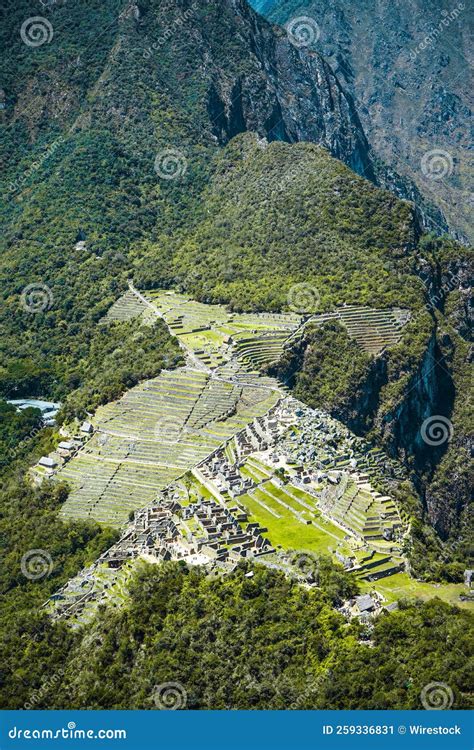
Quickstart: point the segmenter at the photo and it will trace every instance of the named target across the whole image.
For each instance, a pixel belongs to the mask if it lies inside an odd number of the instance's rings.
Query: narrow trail
[[[175,335],[169,326],[163,313],[158,309],[154,303],[149,300],[134,286],[133,282],[129,278],[128,283],[129,290],[142,302],[150,309],[154,312],[156,316],[163,320],[167,327],[170,335],[174,336]],[[185,353],[189,364],[201,371],[211,374],[212,370],[206,366],[182,340],[178,337],[177,337],[179,345]]]

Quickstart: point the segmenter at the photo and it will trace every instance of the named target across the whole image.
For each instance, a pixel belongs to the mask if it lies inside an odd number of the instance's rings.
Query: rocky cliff
[[[45,7],[45,20],[53,30],[50,42],[32,48],[22,42],[17,25],[28,8],[22,2],[2,33],[11,52],[4,66],[4,124],[18,129],[22,124],[28,133],[25,148],[58,124],[70,123],[76,129],[103,128],[116,136],[132,129],[149,138],[164,136],[176,146],[185,146],[189,139],[207,146],[221,145],[242,131],[255,131],[269,140],[310,141],[320,144],[359,173],[373,178],[367,142],[351,97],[346,96],[334,72],[317,52],[295,46],[285,33],[258,16],[244,0],[164,0],[159,3],[148,0],[130,4],[109,0],[100,11],[93,7],[89,19],[85,2],[76,3],[74,9],[63,3]],[[92,24],[103,30],[98,36],[97,49],[90,51]],[[73,52],[68,60],[63,51],[69,46]]]
[[[306,16],[306,24],[311,30],[310,47],[320,52],[328,61],[346,90],[353,96],[367,136],[376,153],[399,173],[413,181],[422,194],[441,209],[454,233],[472,240],[470,168],[470,64],[469,31],[472,26],[472,4],[457,0],[447,4],[441,0],[401,0],[395,3],[384,0],[338,0],[328,3],[323,0],[252,0],[254,7],[276,22],[294,26],[297,19]]]
[[[319,143],[358,173],[418,205],[422,225],[447,229],[442,214],[426,203],[414,184],[380,161],[370,148],[353,99],[324,58],[283,29],[264,21],[244,0],[164,0],[159,4],[150,0],[133,3],[110,1],[99,8],[88,9],[83,1],[71,8],[62,2],[45,7],[45,21],[52,29],[51,41],[29,50],[17,30],[27,9],[27,2],[21,2],[1,33],[10,54],[4,66],[3,121],[14,134],[15,144],[5,172],[9,185],[24,185],[24,167],[17,163],[19,142],[33,160],[37,143],[66,126],[71,128],[63,139],[68,142],[75,132],[102,131],[129,148],[131,140],[136,157],[147,153],[152,142],[181,151],[200,143],[207,149],[223,144],[242,131],[255,131],[268,140]],[[65,57],[62,50],[70,48],[72,53]],[[44,161],[44,145],[39,156]],[[95,28],[100,30],[94,41]]]

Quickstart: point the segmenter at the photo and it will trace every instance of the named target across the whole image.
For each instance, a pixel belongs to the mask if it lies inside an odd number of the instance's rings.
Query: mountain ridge
[[[314,30],[309,46],[322,54],[338,76],[344,89],[354,98],[362,124],[373,149],[384,162],[413,182],[429,202],[435,204],[448,219],[452,234],[464,242],[472,241],[472,161],[470,157],[471,105],[469,82],[470,55],[469,48],[469,29],[472,25],[472,9],[464,2],[453,3],[448,7],[440,0],[436,0],[428,6],[420,0],[398,3],[337,0],[330,4],[317,0],[252,0],[252,5],[273,22],[292,25],[303,16]]]

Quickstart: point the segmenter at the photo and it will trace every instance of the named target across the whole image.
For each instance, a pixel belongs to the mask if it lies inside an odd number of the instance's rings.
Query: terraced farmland
[[[246,365],[253,369],[258,370],[271,363],[279,360],[283,353],[284,345],[288,337],[288,332],[284,332],[253,334],[249,336],[248,334],[242,334],[235,336],[235,345],[238,355]]]
[[[315,316],[310,319],[310,323],[321,325],[330,320],[339,320],[346,328],[348,332],[364,350],[371,354],[378,355],[383,349],[397,344],[402,336],[403,328],[409,318],[409,312],[398,308],[384,310],[355,306],[345,306],[333,312]]]
[[[93,419],[95,434],[80,453],[60,470],[59,477],[69,480],[73,489],[62,511],[66,517],[93,518],[102,523],[120,525],[126,522],[131,511],[149,504],[160,490],[201,462],[218,447],[228,441],[256,417],[265,414],[282,395],[282,388],[273,380],[258,374],[261,368],[281,355],[285,342],[301,323],[301,316],[293,314],[236,314],[219,305],[202,304],[174,291],[138,292],[131,284],[129,291],[111,307],[104,321],[127,320],[146,314],[161,316],[188,352],[188,366],[175,371],[162,372],[159,377],[143,383],[127,392],[120,400],[99,408]],[[367,338],[364,325],[377,325],[387,341],[398,324],[394,312],[351,308],[345,308],[333,314],[343,318],[352,335],[364,340],[366,345],[379,344],[379,339]],[[284,491],[278,492],[270,481],[255,499],[265,503],[264,496],[273,507],[283,500]],[[289,499],[285,510],[301,522],[310,511],[304,508],[296,496]],[[234,458],[235,451],[231,441],[225,450]],[[363,532],[370,534],[370,526]]]
[[[146,297],[163,317],[171,330],[181,341],[187,349],[192,351],[205,365],[212,368],[221,364],[232,356],[230,347],[235,347],[235,351],[244,365],[253,370],[258,370],[264,365],[277,359],[281,356],[286,339],[300,325],[301,317],[294,314],[263,313],[257,314],[239,314],[231,313],[223,306],[198,303],[181,294],[169,291],[146,292]]]
[[[128,321],[143,315],[147,309],[146,305],[133,292],[128,291],[114,303],[108,311],[106,316],[102,319],[101,323],[120,322]]]
[[[382,495],[372,489],[370,484],[362,479],[357,481],[350,479],[341,495],[335,488],[328,488],[322,493],[320,507],[324,514],[333,519],[370,545],[375,551],[382,552],[396,553],[400,550],[393,540],[397,530],[401,528],[401,521],[396,506],[390,497]]]
[[[268,537],[274,546],[281,546],[284,550],[295,549],[304,550],[328,554],[337,550],[349,554],[350,550],[345,542],[346,532],[322,517],[318,509],[315,497],[301,489],[289,484],[282,486],[271,479],[271,471],[269,467],[265,467],[252,455],[241,470],[243,476],[252,478],[259,486],[239,498],[239,503],[248,510],[251,515],[249,520],[258,522],[268,529]]]
[[[193,467],[257,416],[265,413],[278,400],[278,391],[239,385],[212,379],[208,373],[187,367],[174,371],[161,373],[159,377],[141,384],[127,392],[120,400],[99,408],[93,420],[95,433],[78,455],[66,464],[57,475],[72,485],[72,491],[62,510],[64,516],[74,518],[93,518],[99,522],[118,526],[126,522],[131,511],[150,504],[161,489]]]
[[[268,536],[273,546],[281,546],[284,550],[295,549],[328,553],[338,553],[340,559],[350,561],[355,574],[361,582],[375,581],[399,573],[404,567],[399,547],[396,542],[384,539],[382,530],[399,528],[400,523],[396,507],[390,498],[380,496],[364,481],[349,480],[339,500],[334,487],[327,487],[325,501],[317,498],[321,490],[306,491],[303,487],[276,479],[273,470],[261,460],[260,454],[252,454],[240,470],[242,476],[252,479],[256,486],[238,500],[260,524],[268,528]]]

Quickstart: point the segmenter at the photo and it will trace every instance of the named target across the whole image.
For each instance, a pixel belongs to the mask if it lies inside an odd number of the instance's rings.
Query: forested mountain
[[[415,182],[421,193],[438,206],[448,219],[451,230],[472,241],[472,161],[469,150],[471,135],[470,31],[473,21],[471,4],[462,2],[445,3],[439,0],[427,3],[422,0],[404,0],[398,2],[363,0],[252,0],[252,6],[271,20],[281,24],[295,24],[300,17],[310,30],[309,46],[323,55],[340,80],[342,87],[352,95],[370,144],[382,159]]]
[[[357,104],[325,57],[292,41],[284,30],[260,17],[244,0],[84,0],[45,4],[39,29],[27,28],[32,6],[25,0],[6,0],[2,12],[1,143],[4,203],[0,258],[0,395],[5,398],[44,396],[65,402],[59,421],[84,416],[142,380],[182,365],[184,354],[162,321],[99,323],[131,279],[139,289],[178,288],[205,302],[224,302],[237,311],[288,311],[290,288],[304,281],[322,313],[346,304],[404,308],[412,315],[400,343],[376,359],[358,353],[337,326],[306,330],[275,366],[295,394],[312,406],[324,408],[404,462],[416,486],[412,535],[420,577],[459,581],[470,560],[469,461],[471,446],[470,368],[470,251],[450,237],[424,233],[427,225],[445,228],[440,212],[430,210],[414,187],[396,175],[397,159],[380,163],[362,126]],[[62,687],[41,693],[41,705],[55,707],[149,708],[153,683],[174,678],[187,682],[190,708],[419,707],[420,687],[450,670],[456,707],[468,706],[468,614],[444,604],[404,602],[399,613],[383,615],[374,630],[346,622],[333,608],[355,588],[340,566],[325,561],[322,591],[309,593],[277,572],[259,569],[250,581],[245,565],[223,580],[171,564],[162,575],[147,567],[133,578],[125,609],[100,611],[96,621],[78,634],[51,620],[39,609],[47,597],[112,544],[116,534],[91,522],[66,523],[57,516],[68,490],[63,485],[33,488],[25,477],[28,466],[51,449],[59,435],[40,428],[37,411],[18,412],[0,402],[1,491],[0,514],[1,591],[5,602],[0,621],[0,689],[3,707],[21,708],[41,686],[44,673],[61,674]],[[37,583],[25,580],[18,570],[27,549],[49,549],[56,562],[53,577]],[[434,413],[452,422],[452,439],[433,449],[420,438],[420,424]],[[235,673],[215,663],[215,654],[230,657]],[[446,654],[447,639],[457,640],[461,655]],[[390,688],[379,668],[389,657]],[[250,688],[243,691],[235,685],[248,677]],[[223,681],[219,695],[211,693],[216,681]],[[319,688],[305,693],[307,678]],[[113,696],[118,673],[123,685]],[[451,217],[444,196],[439,205]],[[399,197],[416,197],[419,206]]]

